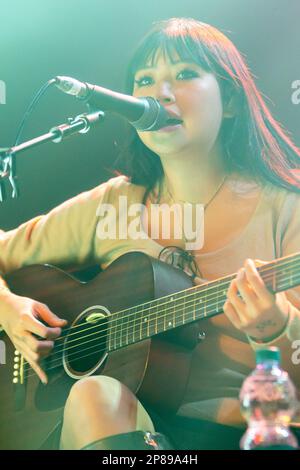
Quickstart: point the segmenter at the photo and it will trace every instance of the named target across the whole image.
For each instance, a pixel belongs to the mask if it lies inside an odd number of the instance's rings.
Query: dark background
[[[57,75],[67,75],[119,91],[124,91],[123,85],[126,65],[134,47],[151,26],[152,22],[174,16],[192,17],[213,24],[229,36],[246,57],[259,88],[267,98],[268,105],[275,116],[291,133],[296,144],[300,146],[300,106],[291,103],[292,81],[300,79],[300,0],[128,0],[0,0],[0,79],[6,82],[6,104],[0,105],[0,147],[13,145],[18,125],[26,108],[36,91],[49,79]],[[115,141],[122,142],[123,134],[122,119],[109,115],[103,124],[85,135],[75,136],[61,144],[50,143],[20,155],[17,160],[17,165],[21,197],[13,201],[9,196],[0,206],[1,229],[7,230],[36,215],[47,211],[64,200],[82,191],[94,187],[111,176],[108,169],[116,157]],[[23,135],[23,141],[48,131],[52,126],[65,122],[68,116],[75,116],[86,110],[82,104],[53,88],[44,96],[31,117]]]

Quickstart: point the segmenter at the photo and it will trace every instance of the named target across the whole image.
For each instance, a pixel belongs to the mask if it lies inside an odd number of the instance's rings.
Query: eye
[[[151,77],[144,75],[146,76],[142,76],[138,79],[135,79],[134,82],[136,86],[137,84],[137,88],[138,87],[144,86],[150,83],[147,83],[147,81],[152,80]]]
[[[188,68],[184,68],[177,74],[176,78],[180,80],[188,80],[197,77],[199,77],[199,73],[196,71]],[[153,84],[153,78],[148,75],[144,75],[139,78],[140,79],[135,79],[134,82],[137,87],[147,86],[148,85]],[[182,78],[179,77],[181,76]]]
[[[182,70],[177,74],[177,78],[179,78],[179,76],[180,76],[184,77],[181,79],[188,79],[192,78],[199,77],[199,73],[194,70],[186,68]]]

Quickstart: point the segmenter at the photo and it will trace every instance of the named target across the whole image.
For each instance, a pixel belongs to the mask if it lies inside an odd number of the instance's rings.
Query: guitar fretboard
[[[231,282],[237,275],[233,274],[208,283],[186,289],[119,312],[113,313],[109,319],[108,332],[108,352],[110,352],[146,339],[163,332],[206,318],[222,313],[227,296],[227,292]],[[277,260],[257,268],[269,290],[273,293],[290,289],[300,283],[300,252]]]

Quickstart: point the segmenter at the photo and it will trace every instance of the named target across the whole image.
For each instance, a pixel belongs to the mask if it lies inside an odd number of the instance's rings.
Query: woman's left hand
[[[224,305],[224,313],[236,328],[244,332],[255,340],[262,341],[275,337],[283,330],[288,320],[289,302],[284,292],[273,294],[268,290],[255,265],[263,265],[268,263],[258,260],[247,259],[244,264],[244,267],[239,270],[236,277],[231,283],[227,293],[227,300]],[[241,297],[237,296],[239,292]]]

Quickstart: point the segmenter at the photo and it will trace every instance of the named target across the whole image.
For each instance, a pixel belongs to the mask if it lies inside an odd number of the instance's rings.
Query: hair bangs
[[[183,32],[177,35],[171,35],[164,31],[154,31],[140,44],[135,52],[129,65],[125,85],[127,94],[133,92],[134,77],[137,71],[147,66],[154,67],[159,54],[162,53],[164,59],[168,59],[172,64],[179,60],[186,61],[191,61],[201,66],[204,70],[216,72],[214,65],[210,59],[210,55],[205,46],[198,43],[197,39],[192,38]]]

